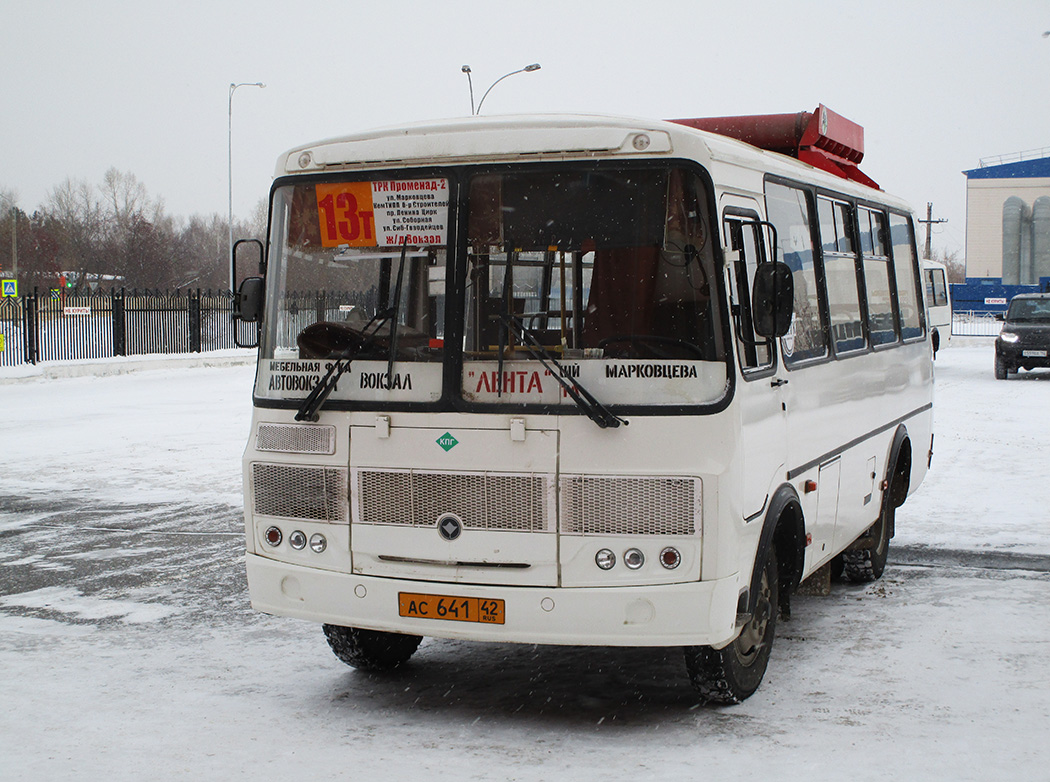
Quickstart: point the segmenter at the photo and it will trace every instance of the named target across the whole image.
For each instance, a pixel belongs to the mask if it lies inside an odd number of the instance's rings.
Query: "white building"
[[[963,172],[967,177],[966,278],[994,278],[1006,285],[1038,285],[1041,277],[1050,277],[1050,148],[1032,153],[1023,153],[996,159],[994,163]]]

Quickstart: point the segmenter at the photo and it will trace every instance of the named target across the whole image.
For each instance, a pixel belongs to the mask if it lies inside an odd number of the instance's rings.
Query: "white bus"
[[[818,167],[679,122],[584,116],[466,118],[376,131],[295,148],[278,159],[262,273],[240,285],[240,318],[261,324],[252,428],[243,461],[248,581],[253,606],[262,612],[317,621],[338,658],[361,669],[385,669],[407,662],[424,637],[538,644],[683,647],[687,670],[702,700],[727,704],[751,696],[764,676],[777,622],[801,581],[837,569],[853,580],[877,579],[884,568],[896,509],[923,479],[932,449],[932,367],[911,214],[904,203],[869,185],[847,158]],[[822,108],[798,116],[825,131],[841,119]],[[797,157],[822,162],[812,148],[802,144]]]
[[[935,356],[942,342],[941,333],[945,333],[944,342],[950,341],[952,320],[952,310],[947,265],[928,259],[923,259],[922,264],[926,295],[928,325],[931,333],[932,348]]]

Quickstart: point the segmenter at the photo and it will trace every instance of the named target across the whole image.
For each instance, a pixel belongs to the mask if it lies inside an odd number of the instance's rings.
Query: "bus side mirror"
[[[242,281],[235,298],[234,305],[234,317],[248,323],[255,323],[260,321],[264,305],[265,281],[263,277],[248,277]]]
[[[1005,321],[1005,313],[999,312],[998,312],[994,314],[994,319],[997,321]]]
[[[756,267],[752,295],[752,310],[754,322],[754,330],[757,335],[767,338],[784,336],[790,328],[793,311],[793,278],[790,268],[782,262],[769,262],[760,264]]]

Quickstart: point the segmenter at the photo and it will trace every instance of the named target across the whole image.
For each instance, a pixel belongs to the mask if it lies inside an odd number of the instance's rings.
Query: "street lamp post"
[[[18,274],[17,236],[18,220],[18,209],[14,200],[5,196],[0,193],[0,199],[9,208],[12,221],[11,251],[12,259],[12,268],[10,273],[13,278],[17,280]]]
[[[469,65],[463,65],[461,71],[467,75],[471,100],[472,116],[479,115],[481,108],[486,97],[499,82],[515,74],[526,72],[531,72],[541,69],[540,63],[532,63],[520,69],[508,73],[502,76],[492,83],[483,95],[475,111],[473,96],[471,73],[471,69]]]
[[[242,86],[250,86],[264,88],[265,84],[257,82],[255,83],[230,83],[229,88],[228,131],[228,143],[229,219],[228,227],[229,235],[230,277],[230,283],[231,293],[234,284],[233,275],[233,236],[232,223],[233,219],[232,202],[232,101],[235,90]]]

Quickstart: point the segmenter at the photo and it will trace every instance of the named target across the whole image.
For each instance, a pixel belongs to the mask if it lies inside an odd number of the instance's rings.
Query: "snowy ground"
[[[406,779],[610,780],[768,778],[780,780],[942,780],[1050,778],[1050,484],[1050,373],[994,382],[990,340],[957,340],[937,358],[937,434],[933,473],[899,513],[891,563],[881,581],[869,586],[836,584],[830,597],[799,597],[792,620],[781,625],[766,680],[754,698],[735,708],[697,707],[677,651],[561,648],[427,641],[404,672],[391,676],[362,675],[336,661],[316,625],[254,614],[247,606],[239,525],[239,455],[247,435],[253,367],[244,365],[165,368],[115,376],[68,377],[0,371],[0,779]]]

